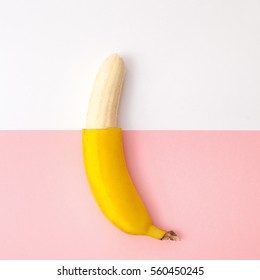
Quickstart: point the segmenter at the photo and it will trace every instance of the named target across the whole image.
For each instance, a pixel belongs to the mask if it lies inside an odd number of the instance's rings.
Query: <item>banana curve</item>
[[[152,221],[133,183],[128,171],[124,156],[124,152],[122,140],[122,129],[117,127],[118,109],[125,71],[123,60],[116,54],[112,54],[101,65],[97,74],[90,99],[87,117],[87,126],[82,131],[83,157],[85,169],[91,190],[95,198],[97,203],[104,214],[116,227],[127,233],[137,235],[145,235],[163,240],[179,240],[179,237],[172,231],[165,231],[153,225]]]

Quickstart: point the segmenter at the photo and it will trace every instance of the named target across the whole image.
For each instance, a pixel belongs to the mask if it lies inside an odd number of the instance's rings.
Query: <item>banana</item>
[[[122,141],[122,129],[117,127],[117,117],[121,91],[125,73],[123,59],[116,54],[113,54],[106,59],[101,66],[97,74],[89,104],[86,129],[82,129],[83,158],[86,172],[90,187],[98,205],[104,214],[116,227],[129,234],[149,236],[161,240],[179,240],[179,237],[172,231],[162,230],[154,225],[132,181],[128,171],[124,156],[124,151]]]

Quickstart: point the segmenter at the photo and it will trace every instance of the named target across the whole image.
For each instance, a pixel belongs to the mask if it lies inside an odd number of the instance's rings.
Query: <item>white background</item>
[[[119,125],[126,129],[260,129],[260,0],[85,0],[47,0],[43,1],[27,0],[1,0],[0,5],[0,129],[80,129],[84,127],[88,101],[95,75],[99,65],[110,53],[116,52],[125,58],[127,73],[121,105]]]
[[[256,260],[171,260],[88,260],[47,260],[43,261],[39,260],[24,260],[20,261],[0,261],[0,273],[1,279],[8,280],[20,279],[35,280],[77,279],[81,280],[90,279],[123,279],[136,280],[140,279],[161,280],[175,279],[184,280],[190,279],[205,280],[234,279],[241,280],[249,279],[252,280],[259,280],[260,275],[259,268],[260,261]],[[114,265],[118,273],[123,269],[141,269],[142,273],[141,275],[129,276],[111,276],[85,275],[81,276],[65,275],[57,275],[57,269],[62,269],[62,265],[67,269],[81,268],[84,269],[96,269],[100,266],[100,269],[111,269]],[[172,266],[174,271],[176,267],[203,267],[204,273],[203,275],[171,275],[170,273],[166,275],[160,274],[151,275],[152,269],[153,266],[155,271],[159,268],[166,267],[170,269]]]

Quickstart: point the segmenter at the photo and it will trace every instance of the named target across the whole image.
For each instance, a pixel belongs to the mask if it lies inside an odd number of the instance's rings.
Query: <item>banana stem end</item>
[[[180,237],[178,236],[177,235],[174,231],[169,231],[165,233],[165,235],[160,239],[163,240],[169,240],[176,241],[180,241]]]

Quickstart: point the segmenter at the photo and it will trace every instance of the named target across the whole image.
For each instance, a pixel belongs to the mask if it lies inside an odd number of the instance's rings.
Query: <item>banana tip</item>
[[[109,61],[120,62],[122,63],[123,62],[123,58],[118,54],[117,53],[113,53],[107,57],[108,62]]]
[[[161,240],[166,240],[179,241],[181,240],[179,236],[173,231],[170,231],[166,232],[164,236],[163,236]]]
[[[110,72],[113,71],[110,69],[116,69],[117,72],[122,74],[124,76],[125,69],[124,62],[121,56],[120,57],[117,53],[113,53],[107,57],[101,66],[101,69],[105,69]]]

